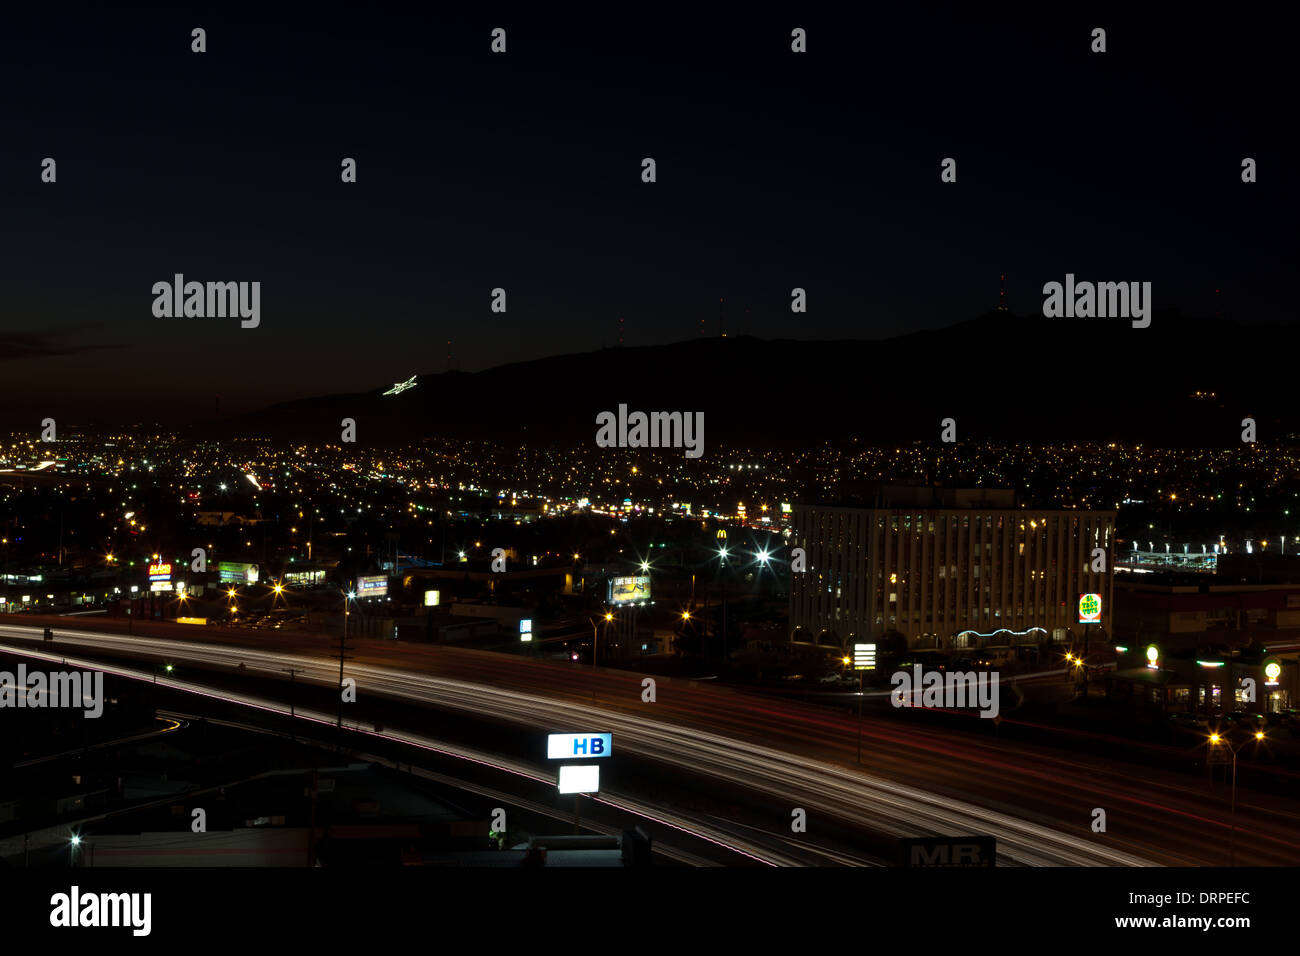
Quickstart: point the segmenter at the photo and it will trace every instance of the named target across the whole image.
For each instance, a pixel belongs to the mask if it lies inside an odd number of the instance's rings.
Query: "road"
[[[854,766],[857,721],[848,714],[692,681],[658,678],[655,703],[643,702],[639,675],[452,648],[357,640],[344,673],[356,679],[360,694],[378,694],[536,727],[540,733],[599,729],[614,734],[615,747],[667,765],[751,789],[792,808],[805,808],[810,821],[838,821],[895,836],[974,833],[997,837],[1000,863],[1030,865],[1224,865],[1229,831],[1225,788],[1188,776],[961,731],[960,727],[913,726],[892,716],[863,720],[863,768]],[[243,663],[248,672],[284,680],[286,667],[302,668],[299,679],[336,686],[339,666],[324,638],[260,631],[239,639],[243,646],[78,631],[77,646],[230,668]],[[1300,861],[1300,804],[1237,788],[1237,861],[1244,865],[1294,865]],[[1094,808],[1106,810],[1107,832],[1091,832]],[[0,637],[30,636],[28,629],[1,627]]]

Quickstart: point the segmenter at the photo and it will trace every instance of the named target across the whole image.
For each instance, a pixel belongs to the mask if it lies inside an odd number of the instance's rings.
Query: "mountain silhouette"
[[[223,421],[207,429],[212,436],[277,436],[305,442],[338,442],[345,417],[356,421],[358,445],[446,438],[595,443],[597,414],[626,405],[629,411],[705,412],[705,450],[714,442],[788,447],[839,439],[872,442],[938,442],[943,419],[954,418],[958,441],[1124,441],[1164,446],[1239,447],[1244,417],[1255,417],[1261,443],[1276,443],[1300,430],[1288,375],[1269,370],[1269,358],[1296,354],[1300,333],[1293,325],[1248,325],[1157,311],[1147,329],[1135,329],[1124,319],[1056,319],[991,312],[940,330],[921,331],[883,340],[799,341],[740,337],[699,339],[658,346],[610,348],[505,365],[473,373],[454,371],[418,375],[415,386],[389,396],[390,382],[366,392],[299,399]]]

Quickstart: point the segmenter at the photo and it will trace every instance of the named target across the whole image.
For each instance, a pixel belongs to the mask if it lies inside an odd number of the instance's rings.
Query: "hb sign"
[[[547,759],[599,758],[608,756],[612,751],[612,734],[549,734],[547,741]]]

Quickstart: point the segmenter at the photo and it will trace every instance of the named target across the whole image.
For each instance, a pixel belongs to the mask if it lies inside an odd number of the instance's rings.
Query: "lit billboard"
[[[219,583],[226,584],[256,584],[259,579],[259,565],[245,563],[231,562],[218,562]]]
[[[651,578],[646,574],[636,576],[620,576],[611,578],[609,582],[607,603],[611,605],[617,605],[648,602],[651,597]]]
[[[311,587],[323,584],[325,580],[325,572],[321,570],[308,570],[306,571],[288,571],[284,574],[283,579],[286,585],[292,587]]]
[[[388,577],[382,576],[361,576],[357,578],[357,584],[356,593],[359,598],[373,598],[386,596],[388,587]]]
[[[1078,610],[1078,619],[1079,623],[1096,622],[1101,620],[1102,606],[1102,599],[1100,594],[1092,593],[1088,593],[1079,595]]]

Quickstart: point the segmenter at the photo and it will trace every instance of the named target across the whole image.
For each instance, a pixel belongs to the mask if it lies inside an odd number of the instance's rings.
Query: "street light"
[[[349,602],[355,598],[355,591],[345,591],[345,601],[342,637],[340,644],[339,692],[338,715],[338,728],[341,740],[343,703],[344,666],[349,608]]]
[[[726,669],[728,648],[727,639],[727,579],[723,570],[726,566],[730,550],[724,545],[719,548],[717,553],[720,562],[719,571],[722,585],[721,592],[722,599],[721,620],[721,636],[722,653],[720,665],[722,669]]]
[[[596,619],[588,618],[593,627],[593,671],[596,667],[597,654],[598,644],[598,629],[599,623]],[[611,612],[606,611],[603,616],[603,621],[607,623],[612,621],[614,616]]]
[[[1235,865],[1235,796],[1237,759],[1241,744],[1234,748],[1226,737],[1217,732],[1209,734],[1209,745],[1213,747],[1224,746],[1231,754],[1231,771],[1230,850],[1230,867]],[[1257,743],[1266,739],[1263,731],[1257,729],[1254,733],[1254,738]]]

